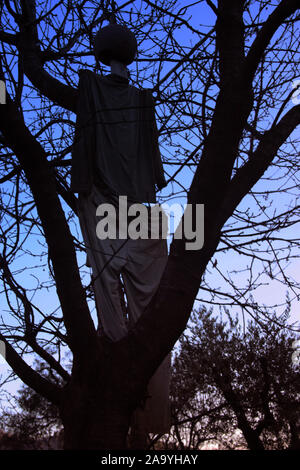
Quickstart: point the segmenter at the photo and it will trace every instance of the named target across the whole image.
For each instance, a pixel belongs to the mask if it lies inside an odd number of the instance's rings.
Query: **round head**
[[[97,59],[106,65],[110,65],[111,59],[127,65],[131,64],[135,58],[137,50],[137,42],[134,34],[126,27],[115,23],[111,23],[98,31],[95,38],[94,45],[94,52]]]

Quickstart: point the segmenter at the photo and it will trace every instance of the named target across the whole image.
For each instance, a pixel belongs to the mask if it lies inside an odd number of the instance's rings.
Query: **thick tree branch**
[[[232,0],[229,2],[226,0],[219,0],[218,5],[218,14],[216,24],[216,44],[219,56],[220,85],[223,86],[236,87],[237,82],[239,82],[241,74],[241,69],[244,59],[244,29],[243,16],[244,2],[240,0]]]
[[[0,41],[4,42],[11,45],[17,45],[17,34],[13,35],[15,34],[8,33],[4,31],[0,31]]]
[[[60,405],[61,393],[61,389],[57,386],[46,379],[40,375],[29,366],[14,349],[3,335],[0,332],[0,340],[5,343],[5,358],[7,362],[20,379],[27,385],[40,394],[52,403],[56,405]]]
[[[242,431],[247,443],[250,450],[263,450],[264,448],[262,443],[257,432],[253,430],[247,418],[246,414],[244,410],[241,402],[237,394],[232,386],[230,374],[228,367],[230,367],[229,364],[226,368],[227,361],[224,359],[224,368],[222,362],[219,368],[212,367],[214,379],[216,383],[223,395],[225,399],[230,405],[236,416],[238,424],[238,426]]]
[[[24,0],[21,2],[22,8],[22,19],[18,22],[20,30],[18,37],[18,48],[23,59],[24,71],[26,75],[34,86],[45,96],[55,103],[71,111],[75,112],[77,94],[77,90],[69,86],[64,84],[52,76],[44,70],[42,56],[40,48],[38,44],[38,34],[36,25],[35,4],[34,0]]]
[[[206,0],[206,2],[212,10],[216,15],[217,17],[218,15],[218,9],[213,3],[211,0]]]
[[[46,158],[45,151],[28,130],[19,112],[7,93],[7,104],[0,106],[0,127],[10,147],[15,153],[25,173],[34,198],[39,216],[41,220],[49,250],[49,255],[52,262],[56,280],[57,291],[61,304],[70,346],[73,352],[75,364],[88,362],[97,340],[95,329],[87,304],[84,290],[80,279],[72,237],[56,191],[56,185],[54,175]]]
[[[219,13],[216,26],[217,38],[217,43],[220,59],[220,91],[216,104],[210,130],[205,142],[201,159],[198,166],[190,189],[188,198],[189,202],[205,204],[206,214],[206,227],[210,225],[209,218],[214,218],[221,201],[223,192],[229,183],[241,136],[253,103],[252,89],[244,85],[241,75],[241,65],[244,59],[244,46],[243,1],[237,0],[229,3],[224,0],[219,0]],[[214,191],[217,186],[218,191]]]

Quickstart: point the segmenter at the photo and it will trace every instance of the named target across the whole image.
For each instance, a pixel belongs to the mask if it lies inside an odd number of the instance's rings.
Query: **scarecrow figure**
[[[92,280],[98,316],[98,332],[113,341],[118,341],[128,333],[146,308],[157,289],[167,261],[166,217],[160,206],[149,206],[156,202],[156,192],[166,185],[158,143],[158,136],[155,118],[154,103],[151,90],[138,88],[130,84],[126,66],[133,62],[137,49],[137,42],[134,34],[125,27],[115,23],[111,23],[98,32],[95,39],[94,48],[96,59],[111,67],[111,73],[103,77],[88,70],[80,69],[76,114],[77,118],[72,155],[71,190],[78,194],[78,213],[87,255],[87,263],[92,269]],[[170,423],[169,396],[170,353],[150,379],[144,406],[137,409],[133,419],[133,426],[137,434],[169,432]],[[143,222],[148,223],[148,238],[131,238],[127,230],[125,237],[120,215],[122,210],[132,214],[138,204],[147,209]],[[99,236],[99,223],[108,227],[107,237]],[[158,237],[152,239],[153,225],[160,228]],[[126,302],[123,293],[120,284],[124,287]]]

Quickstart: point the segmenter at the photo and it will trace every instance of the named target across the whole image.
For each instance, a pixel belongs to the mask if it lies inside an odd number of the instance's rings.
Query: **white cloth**
[[[129,329],[134,325],[145,309],[158,288],[167,260],[167,239],[108,239],[102,240],[97,237],[96,226],[100,219],[96,214],[97,207],[101,204],[111,202],[109,198],[101,193],[94,185],[89,195],[79,195],[78,212],[80,223],[88,257],[89,264],[92,268],[92,276],[99,323],[98,329],[100,333],[104,333],[113,341],[117,341],[126,335]],[[135,420],[140,428],[155,433],[165,433],[170,429],[169,390],[171,354],[169,354],[158,368],[149,383],[147,392],[148,398],[144,408],[139,408],[136,413]],[[125,314],[120,293],[120,275],[122,275],[127,302],[128,319]]]

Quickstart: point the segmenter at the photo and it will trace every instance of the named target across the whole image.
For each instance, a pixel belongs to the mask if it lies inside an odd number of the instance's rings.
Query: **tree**
[[[54,446],[61,445],[62,426],[57,407],[51,403],[42,396],[26,385],[23,385],[16,396],[11,400],[9,409],[6,407],[1,414],[1,432],[3,433],[0,440],[0,445],[4,449],[13,444],[16,448],[33,449],[50,448]],[[63,385],[62,380],[49,366],[47,369],[41,361],[37,361],[34,368],[36,372],[46,379],[50,380],[58,385]],[[48,352],[51,354],[52,347]]]
[[[253,266],[260,262],[263,275],[276,276],[297,296],[298,285],[283,272],[282,265],[296,256],[299,240],[280,235],[282,230],[297,224],[299,211],[296,197],[298,161],[295,157],[295,141],[293,132],[299,123],[300,104],[290,105],[290,83],[297,78],[296,54],[299,37],[296,33],[298,1],[284,0],[275,3],[244,1],[202,1],[179,8],[174,0],[150,1],[127,1],[115,7],[116,21],[127,24],[137,35],[139,44],[138,68],[132,74],[132,82],[153,88],[156,93],[160,119],[161,148],[172,150],[174,159],[165,151],[165,165],[178,165],[168,182],[172,191],[164,197],[172,198],[179,187],[195,211],[197,203],[205,206],[204,230],[205,242],[201,251],[185,250],[185,238],[172,240],[168,262],[157,293],[132,331],[123,340],[112,344],[98,337],[89,306],[91,297],[90,286],[83,287],[83,269],[78,267],[82,246],[74,232],[76,198],[69,190],[69,173],[76,101],[76,80],[78,67],[87,67],[101,74],[105,70],[92,57],[91,46],[94,32],[107,18],[109,3],[62,1],[58,3],[22,0],[18,2],[0,2],[2,48],[0,78],[6,82],[6,104],[0,104],[2,209],[0,270],[4,286],[3,293],[13,320],[2,322],[0,340],[5,341],[7,362],[22,381],[57,407],[63,422],[66,448],[124,448],[132,413],[143,396],[148,380],[184,330],[200,287],[204,291],[208,290],[206,278],[209,262],[220,273],[215,255],[231,250],[251,258],[247,285],[241,289],[229,276],[224,276],[234,293],[209,286],[212,303],[230,302],[243,307],[261,323],[266,321],[263,311],[250,295],[259,280]],[[35,353],[63,378],[63,387],[41,376],[25,360],[25,353]],[[278,191],[289,188],[290,201],[285,210],[274,211],[270,201]],[[36,262],[35,271],[36,284],[24,287],[19,274],[26,275],[29,257]],[[51,286],[56,288],[58,307],[43,306],[42,296]],[[192,16],[194,9],[197,14],[209,14],[210,29],[193,25]],[[68,373],[61,360],[61,351],[69,347],[73,356],[72,372]],[[187,189],[179,177],[187,169],[192,171],[192,184]],[[259,180],[270,183],[263,191],[254,192],[253,187]],[[252,206],[241,207],[248,194],[256,203],[256,213]],[[56,346],[56,354],[50,356],[45,347],[49,342]],[[190,34],[185,45],[181,29]],[[280,185],[273,173],[274,167],[279,171]],[[19,265],[21,254],[26,262]]]
[[[184,448],[198,448],[199,444],[211,441],[217,442],[224,448],[247,447],[251,450],[274,449],[299,449],[300,423],[299,366],[291,362],[292,344],[296,337],[271,321],[263,329],[253,321],[249,322],[247,330],[243,331],[239,321],[230,317],[228,322],[221,321],[204,309],[192,315],[191,333],[182,335],[180,342],[180,351],[176,357],[174,363],[172,392],[174,421],[173,437]],[[286,324],[287,318],[281,318],[282,324]],[[238,429],[242,435],[242,439],[237,433]]]
[[[292,347],[295,336],[282,327],[276,325],[272,319],[263,329],[252,320],[244,332],[237,317],[234,321],[228,313],[228,321],[221,320],[204,309],[192,313],[189,331],[180,337],[180,347],[174,359],[172,370],[171,400],[172,404],[172,426],[170,435],[163,437],[155,434],[150,441],[150,448],[171,449],[198,449],[212,442],[214,447],[218,446],[224,449],[248,448],[252,450],[267,449],[299,449],[300,411],[299,366],[291,361]],[[38,448],[48,440],[52,444],[54,438],[61,435],[62,426],[56,407],[27,386],[23,386],[18,395],[11,411],[5,411],[1,416],[2,430],[13,433],[13,437],[20,445]],[[51,369],[46,370],[41,362],[34,368],[44,377],[48,377],[52,373]],[[282,325],[287,325],[287,318],[281,318]],[[55,377],[51,377],[59,384],[61,380]],[[55,445],[60,442],[56,438]]]

